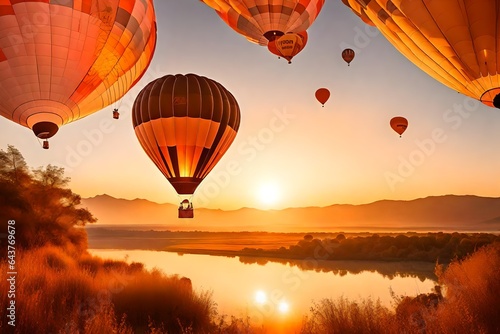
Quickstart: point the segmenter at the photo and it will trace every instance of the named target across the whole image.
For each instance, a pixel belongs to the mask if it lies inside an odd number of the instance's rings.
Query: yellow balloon
[[[291,59],[301,51],[305,47],[305,43],[304,43],[307,39],[307,37],[305,38],[301,35],[297,33],[289,33],[280,37],[275,40],[276,47],[279,52],[283,58],[287,59],[289,64],[291,63]],[[303,33],[306,37],[308,33],[304,31]]]
[[[466,1],[446,0],[427,1],[415,0],[374,1],[360,0],[341,0],[349,7],[365,22],[376,26],[382,33],[400,52],[421,69],[440,82],[457,91],[480,101],[489,106],[500,108],[500,49],[498,41],[500,37],[498,23],[500,19],[497,0],[470,0]]]

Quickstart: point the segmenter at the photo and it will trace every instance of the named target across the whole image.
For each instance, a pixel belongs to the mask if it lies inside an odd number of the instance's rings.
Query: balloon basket
[[[178,218],[194,218],[194,209],[192,204],[188,199],[184,199],[180,204],[178,210]]]
[[[185,218],[194,218],[194,209],[190,208],[186,209],[180,208],[178,210],[178,218],[184,219]]]

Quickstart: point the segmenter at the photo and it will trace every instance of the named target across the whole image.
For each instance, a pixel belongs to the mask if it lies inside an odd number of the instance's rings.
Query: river
[[[199,292],[204,291],[211,291],[219,313],[240,318],[249,318],[251,324],[263,327],[281,325],[284,332],[292,332],[291,328],[298,328],[304,316],[308,314],[313,302],[326,298],[337,298],[343,296],[351,300],[379,299],[383,305],[391,307],[391,290],[397,295],[415,296],[420,293],[429,293],[435,285],[432,272],[433,263],[395,263],[364,261],[316,261],[312,260],[294,261],[282,261],[277,262],[260,258],[213,256],[196,254],[180,254],[161,251],[92,249],[91,253],[99,257],[143,263],[148,270],[156,267],[168,275],[176,274],[190,278],[194,289]]]

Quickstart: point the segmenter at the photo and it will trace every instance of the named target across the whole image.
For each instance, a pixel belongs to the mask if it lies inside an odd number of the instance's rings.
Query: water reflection
[[[274,258],[253,257],[245,256],[240,256],[239,261],[244,264],[257,264],[263,266],[270,262],[274,262],[298,268],[302,270],[313,270],[316,272],[332,273],[339,276],[344,276],[348,273],[353,274],[359,274],[363,272],[379,273],[382,276],[391,280],[397,277],[405,277],[418,278],[422,283],[426,280],[438,280],[434,272],[435,264],[428,262],[396,262],[374,261],[349,261],[337,260],[333,261],[309,259],[301,260],[294,260]]]
[[[393,263],[362,261],[299,261],[246,257],[231,257],[190,254],[179,255],[170,252],[135,250],[91,250],[92,253],[104,258],[125,259],[129,262],[142,262],[149,269],[156,268],[168,275],[178,274],[189,278],[195,291],[212,291],[219,313],[246,319],[255,325],[273,329],[272,333],[293,333],[309,310],[313,303],[324,298],[338,299],[341,295],[351,300],[359,300],[368,298],[379,299],[383,305],[390,306],[392,299],[390,293],[391,289],[397,295],[415,296],[420,293],[429,293],[436,284],[432,278],[433,265],[429,263]]]

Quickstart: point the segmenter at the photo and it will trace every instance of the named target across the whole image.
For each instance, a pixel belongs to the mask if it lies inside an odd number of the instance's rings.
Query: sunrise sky
[[[111,118],[112,106],[76,122],[63,126],[51,141],[51,149],[43,150],[32,131],[0,117],[0,141],[2,150],[10,143],[20,150],[31,167],[52,164],[64,167],[72,180],[71,189],[85,198],[105,193],[118,198],[143,198],[161,203],[178,203],[178,197],[173,188],[144,153],[133,131],[130,108],[139,91],[149,82],[163,75],[194,73],[216,80],[233,93],[240,106],[242,118],[239,132],[231,148],[198,189],[193,199],[195,207],[230,209],[253,207],[264,209],[309,206],[324,206],[337,203],[361,204],[383,199],[412,199],[431,195],[466,194],[500,197],[500,111],[487,107],[444,86],[420,70],[395,50],[376,29],[366,25],[339,1],[328,0],[310,29],[308,44],[290,65],[268,52],[267,48],[251,43],[228,27],[213,10],[198,0],[157,0],[158,44],[152,63],[144,77],[119,103],[121,118],[117,121]],[[408,118],[409,126],[401,139],[388,125],[394,115]],[[313,94],[320,87],[328,88],[332,95],[323,109]],[[357,55],[349,67],[341,58],[341,51],[347,47],[354,49]]]

